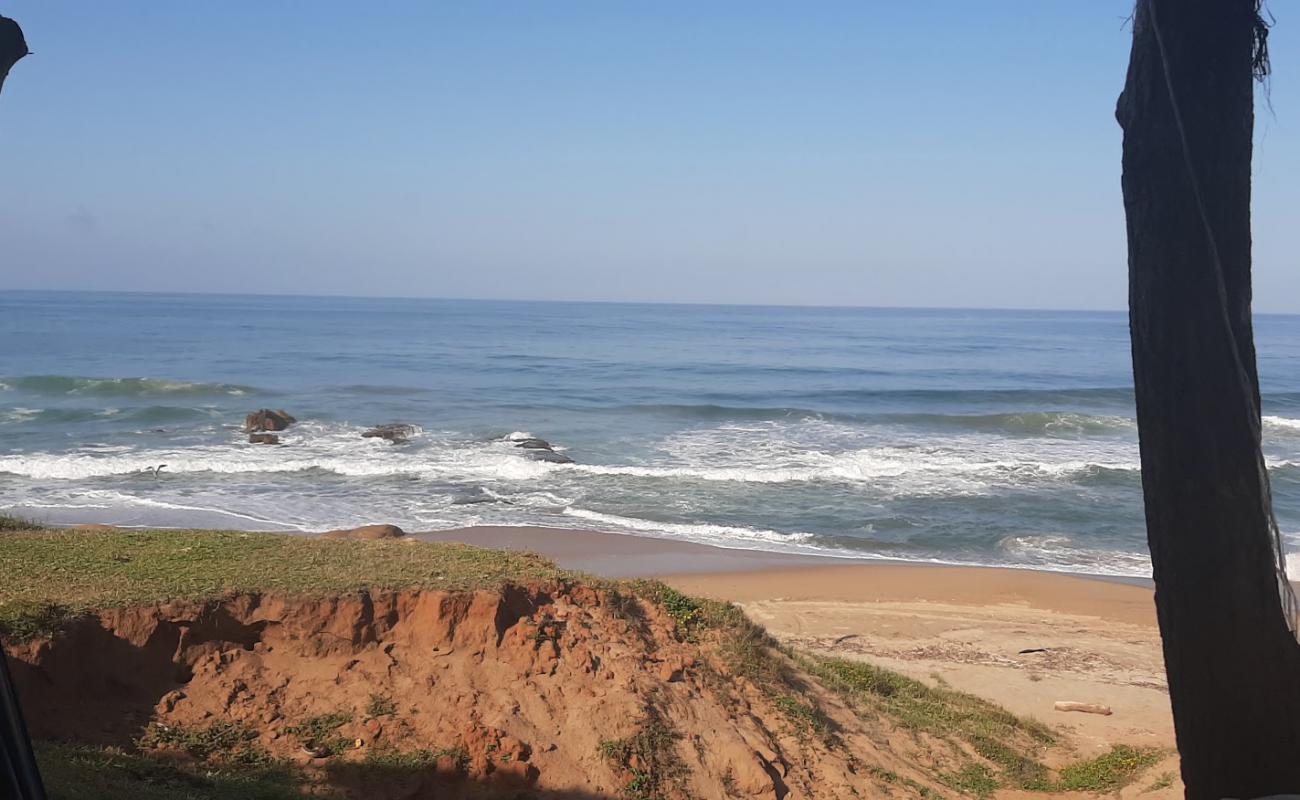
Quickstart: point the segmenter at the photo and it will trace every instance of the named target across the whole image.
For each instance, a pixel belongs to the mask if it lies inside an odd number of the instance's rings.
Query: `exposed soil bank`
[[[923,736],[891,743],[892,723],[860,718],[836,696],[810,681],[800,686],[802,701],[815,708],[834,737],[817,734],[764,688],[741,676],[717,644],[683,635],[683,624],[661,606],[609,589],[551,582],[472,592],[419,591],[363,592],[323,599],[243,594],[226,599],[107,610],[74,620],[62,633],[8,647],[34,737],[133,747],[143,728],[154,726],[141,746],[185,758],[184,751],[216,739],[230,757],[252,748],[305,764],[323,783],[364,798],[566,796],[837,798],[871,796],[872,775],[892,775],[897,796],[917,795],[936,784],[918,764],[942,767],[943,754],[925,756]],[[348,764],[403,763],[396,756],[422,751],[426,758],[411,769],[349,773]],[[248,739],[212,737],[211,730],[232,724],[248,730]]]

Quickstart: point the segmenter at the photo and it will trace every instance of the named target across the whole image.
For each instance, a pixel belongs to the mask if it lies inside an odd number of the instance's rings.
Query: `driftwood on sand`
[[[1075,711],[1079,712],[1103,715],[1111,715],[1113,712],[1111,708],[1104,705],[1093,703],[1086,703],[1070,701],[1056,701],[1054,704],[1054,710],[1065,712]]]

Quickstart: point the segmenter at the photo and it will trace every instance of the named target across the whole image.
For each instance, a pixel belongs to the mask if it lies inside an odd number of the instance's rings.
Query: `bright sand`
[[[1174,739],[1151,589],[1148,585],[1024,570],[859,562],[725,549],[668,540],[579,531],[521,528],[471,528],[419,536],[424,539],[530,550],[548,555],[565,567],[616,577],[656,575],[683,592],[733,601],[780,640],[798,648],[864,659],[931,684],[942,681],[1064,730],[1084,757],[1121,743],[1173,749]],[[1114,710],[1111,716],[1053,710],[1056,700],[1103,704]],[[1177,770],[1172,756],[1160,769]]]

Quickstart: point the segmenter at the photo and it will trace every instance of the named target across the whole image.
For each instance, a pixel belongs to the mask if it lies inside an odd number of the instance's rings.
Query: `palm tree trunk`
[[[1156,586],[1156,602],[1184,780],[1189,798],[1251,797],[1300,790],[1300,649],[1290,628],[1293,602],[1282,571],[1260,443],[1260,405],[1250,309],[1251,232],[1250,209],[1254,77],[1262,65],[1257,0],[1137,0],[1129,71],[1116,113],[1124,132],[1122,182],[1128,230],[1131,335],[1147,529]]]

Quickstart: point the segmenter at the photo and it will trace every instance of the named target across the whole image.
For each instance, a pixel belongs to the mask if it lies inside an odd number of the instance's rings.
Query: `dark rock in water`
[[[510,505],[509,501],[493,496],[481,488],[460,494],[454,496],[450,503],[453,505],[467,505],[497,502]]]
[[[505,440],[517,447],[525,450],[530,458],[551,463],[564,464],[574,463],[573,459],[566,455],[555,451],[554,446],[546,440],[534,437],[506,437]]]
[[[278,436],[272,433],[251,433],[248,438],[249,443],[260,444],[277,445],[281,443]]]
[[[352,529],[330,531],[320,534],[320,538],[333,539],[376,540],[401,538],[405,536],[404,530],[397,526],[388,524],[375,524]]]
[[[554,450],[553,446],[544,439],[536,438],[526,438],[522,439],[511,439],[516,447],[533,450]]]
[[[414,425],[403,423],[392,423],[374,426],[361,434],[363,438],[381,438],[395,444],[405,442],[418,431]]]
[[[572,458],[564,454],[548,449],[534,449],[527,451],[527,455],[534,460],[542,461],[550,463],[563,464],[568,464],[575,463]]]
[[[247,415],[243,430],[248,433],[267,431],[281,431],[298,421],[293,416],[282,410],[261,409]]]

